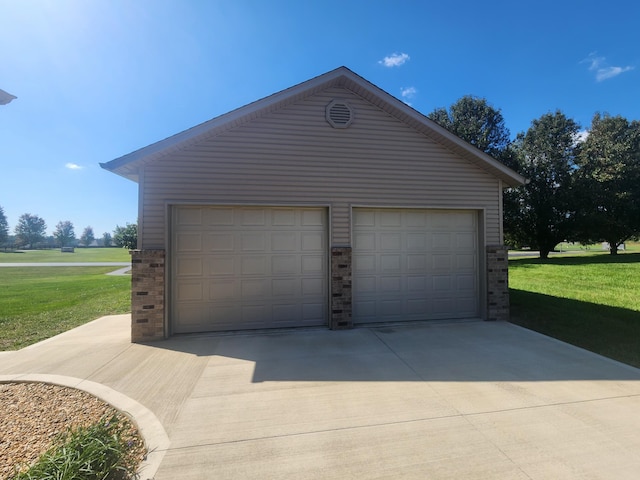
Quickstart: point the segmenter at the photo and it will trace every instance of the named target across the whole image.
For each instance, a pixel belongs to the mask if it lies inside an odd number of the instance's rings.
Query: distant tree
[[[116,228],[113,233],[113,243],[117,246],[123,248],[127,248],[131,250],[137,248],[137,224],[131,224],[127,223],[125,227],[116,226]]]
[[[68,246],[75,241],[75,235],[73,223],[69,221],[60,221],[56,226],[53,236],[58,246],[63,247]]]
[[[88,247],[95,239],[94,233],[92,228],[91,226],[87,226],[83,231],[83,232],[80,238],[80,243],[81,243],[86,247]]]
[[[592,120],[592,124],[587,137],[581,145],[577,161],[579,168],[576,175],[580,194],[579,230],[580,240],[587,242],[595,242],[606,241],[609,245],[611,254],[616,255],[619,245],[640,234],[640,122],[636,121],[631,122],[620,116],[614,117],[597,113]]]
[[[45,240],[46,225],[45,221],[41,217],[27,213],[25,213],[19,217],[18,223],[15,228],[16,242],[20,247],[25,247],[34,248],[38,242]]]
[[[500,161],[510,166],[511,161],[509,153],[510,133],[505,124],[501,111],[496,109],[489,104],[486,99],[468,95],[461,98],[447,109],[443,108],[436,109],[428,115],[429,118],[459,137]]]
[[[102,238],[102,243],[104,247],[110,247],[112,243],[112,237],[110,233],[106,232],[104,232]]]
[[[6,245],[9,237],[9,229],[8,222],[6,216],[2,207],[0,205],[0,245]]]
[[[560,111],[544,115],[533,121],[527,132],[518,134],[514,146],[516,170],[530,181],[527,185],[506,191],[504,199],[504,219],[505,237],[508,243],[522,246],[527,245],[540,251],[540,258],[546,258],[558,243],[573,236],[576,204],[573,186],[573,173],[575,169],[575,156],[576,140],[579,127],[575,121],[567,117]]]

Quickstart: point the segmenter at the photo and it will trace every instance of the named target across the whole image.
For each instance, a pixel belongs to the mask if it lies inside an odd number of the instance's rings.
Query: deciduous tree
[[[125,227],[116,226],[113,236],[113,241],[114,245],[122,248],[135,249],[137,248],[137,224],[131,224],[127,223]]]
[[[60,247],[68,246],[75,240],[75,236],[74,227],[71,221],[60,221],[56,226],[53,236]]]
[[[518,135],[514,146],[516,169],[519,173],[529,180],[528,184],[509,191],[505,194],[505,237],[511,242],[520,245],[527,245],[539,250],[541,258],[546,258],[558,243],[572,236],[574,227],[576,203],[573,188],[573,173],[575,169],[575,156],[576,140],[579,127],[575,121],[567,117],[560,111],[544,115],[533,121],[527,132]]]
[[[102,238],[102,242],[104,247],[110,247],[112,243],[112,237],[110,233],[106,232],[104,232]]]
[[[428,115],[429,118],[459,137],[500,161],[509,165],[509,159],[507,155],[510,142],[510,134],[500,110],[493,107],[485,99],[472,96],[464,96],[450,106],[448,110],[444,108],[438,108]]]
[[[577,175],[580,195],[579,227],[581,240],[591,242],[607,241],[610,247],[610,253],[615,255],[623,242],[640,234],[640,122],[636,121],[630,122],[624,117],[595,114],[592,120],[592,124],[586,139],[581,145],[580,152],[577,158],[578,168]]]
[[[9,228],[7,219],[4,210],[0,205],[0,245],[5,245],[8,240]]]
[[[34,248],[38,242],[40,242],[45,238],[46,226],[45,220],[37,215],[26,213],[19,217],[18,223],[15,228],[16,242],[20,247],[25,247]]]
[[[87,226],[83,231],[83,232],[80,238],[80,242],[86,247],[88,247],[95,239],[94,233],[92,228],[91,226]]]

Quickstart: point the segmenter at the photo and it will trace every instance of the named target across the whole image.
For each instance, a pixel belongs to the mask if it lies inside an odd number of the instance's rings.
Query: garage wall
[[[352,205],[415,206],[430,208],[469,208],[485,210],[486,244],[501,244],[499,218],[500,190],[498,180],[345,88],[332,88],[281,109],[266,114],[199,144],[153,162],[152,167],[143,168],[140,178],[141,199],[145,215],[141,219],[139,249],[169,248],[167,221],[168,204],[305,205],[330,205],[330,245],[350,245],[351,209]],[[325,108],[334,98],[346,101],[352,108],[354,120],[350,127],[343,129],[332,128],[325,120]]]

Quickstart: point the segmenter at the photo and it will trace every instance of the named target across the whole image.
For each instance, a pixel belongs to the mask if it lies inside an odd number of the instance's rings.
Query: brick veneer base
[[[131,342],[139,342],[163,339],[165,335],[164,320],[165,268],[165,250],[133,250],[129,252],[132,258],[131,289],[131,299],[132,319]]]
[[[487,254],[487,320],[503,320],[505,321],[509,319],[509,299],[508,276],[508,252],[507,247],[501,245],[497,246],[487,246],[486,250]]]
[[[352,314],[352,251],[351,247],[331,247],[331,305],[330,328],[335,330],[340,329],[348,329],[353,327]]]

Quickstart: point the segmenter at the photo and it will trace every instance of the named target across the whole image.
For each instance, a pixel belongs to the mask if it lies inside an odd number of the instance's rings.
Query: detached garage
[[[132,251],[132,340],[145,341],[182,333],[318,326],[339,329],[365,324],[471,318],[504,319],[508,317],[507,257],[502,242],[502,189],[522,184],[525,179],[349,70],[342,67],[107,163],[101,167],[139,183],[138,250]]]

